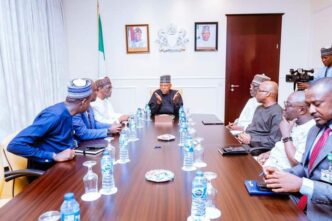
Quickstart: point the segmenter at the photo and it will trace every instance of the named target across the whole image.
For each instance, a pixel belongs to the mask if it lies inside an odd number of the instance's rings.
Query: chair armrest
[[[38,177],[44,174],[45,171],[38,170],[32,169],[25,169],[23,170],[9,171],[5,172],[5,181],[7,182],[11,180],[15,179],[19,177],[26,176],[34,176]]]
[[[256,148],[251,148],[249,149],[249,153],[253,156],[257,156],[263,153],[270,151],[272,148],[264,147],[254,147]]]

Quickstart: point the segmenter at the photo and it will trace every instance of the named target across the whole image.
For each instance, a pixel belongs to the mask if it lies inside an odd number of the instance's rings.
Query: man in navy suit
[[[103,123],[96,120],[95,121],[94,112],[91,106],[89,106],[87,110],[83,113],[79,113],[73,117],[73,126],[75,135],[74,136],[78,141],[104,138],[113,133],[119,133],[121,130],[121,124],[113,123],[112,125],[109,123]],[[92,89],[93,91],[91,97],[91,102],[95,101],[97,96],[97,88],[94,82],[92,82]]]
[[[300,209],[307,209],[307,215],[310,220],[331,220],[332,214],[332,176],[329,172],[329,168],[328,155],[332,153],[332,138],[331,134],[332,124],[332,78],[323,78],[313,83],[305,93],[306,101],[310,106],[310,112],[316,121],[316,125],[310,131],[307,138],[306,149],[301,163],[287,171],[280,171],[275,168],[266,168],[266,180],[267,186],[275,192],[287,192],[296,194],[301,193],[302,195],[297,204]]]

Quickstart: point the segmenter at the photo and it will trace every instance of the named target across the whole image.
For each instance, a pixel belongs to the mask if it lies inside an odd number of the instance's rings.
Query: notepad
[[[276,193],[271,190],[267,189],[260,189],[257,185],[257,181],[255,180],[245,180],[244,184],[250,196],[254,195],[271,196],[279,196],[284,195],[286,194]]]
[[[223,125],[224,123],[215,116],[214,115],[212,116],[207,116],[203,118],[206,118],[202,120],[202,123],[205,125]]]
[[[83,154],[83,155],[87,154],[91,155],[95,155],[101,152],[105,149],[106,145],[104,144],[95,144],[91,146],[76,147],[75,149],[75,153],[79,154]]]
[[[219,153],[221,153],[223,155],[239,155],[248,154],[249,152],[250,151],[246,148],[242,146],[238,146],[232,147],[233,146],[229,146],[227,147],[222,147],[218,148]]]

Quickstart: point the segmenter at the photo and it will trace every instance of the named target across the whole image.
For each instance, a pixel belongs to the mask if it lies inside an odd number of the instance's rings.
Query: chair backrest
[[[18,131],[11,134],[4,138],[4,139],[1,143],[1,145],[3,149],[4,156],[8,164],[10,171],[18,170],[27,168],[27,159],[23,157],[13,154],[7,151],[7,149],[8,145],[13,138],[18,134]]]
[[[0,145],[3,150],[4,159],[6,160],[10,171],[22,170],[27,168],[27,159],[23,157],[13,154],[7,151],[7,148],[10,141],[17,135],[19,131],[17,131],[12,134],[11,134],[4,138]],[[24,188],[28,183],[27,177],[20,177],[10,182],[13,182],[12,189],[13,196],[22,191]]]

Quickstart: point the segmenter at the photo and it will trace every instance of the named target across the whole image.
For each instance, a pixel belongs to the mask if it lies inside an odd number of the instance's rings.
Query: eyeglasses
[[[270,92],[270,91],[258,89],[257,92]]]
[[[260,85],[256,84],[251,83],[250,86],[252,88],[258,88],[259,86]]]

